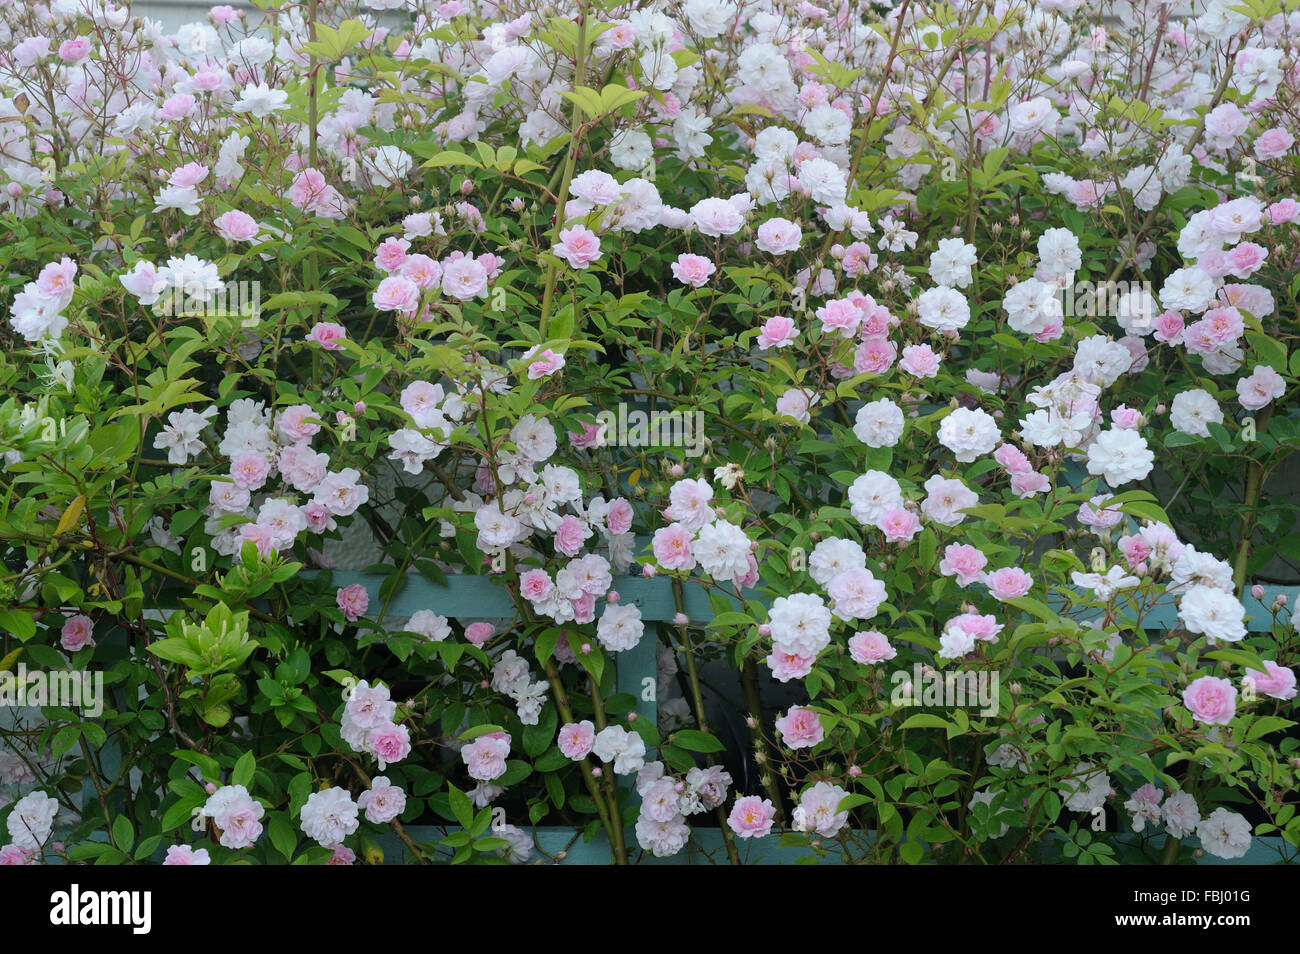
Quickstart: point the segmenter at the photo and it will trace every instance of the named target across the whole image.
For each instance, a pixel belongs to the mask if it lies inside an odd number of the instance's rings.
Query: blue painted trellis
[[[623,602],[637,605],[648,628],[638,646],[615,656],[617,691],[634,697],[638,717],[658,720],[655,697],[642,692],[644,678],[657,678],[656,650],[660,628],[673,620],[679,610],[671,578],[617,577],[613,585]],[[448,618],[505,618],[517,616],[517,609],[499,578],[488,576],[452,575],[444,587],[414,573],[387,603],[386,614],[401,618],[429,608]],[[580,830],[558,826],[537,826],[533,830],[534,839],[545,856],[571,864],[608,864],[612,854],[603,832],[590,842],[583,843]],[[644,853],[637,863],[674,864],[726,861],[721,834],[717,829],[693,829],[692,842],[676,857],[658,860]],[[748,864],[788,864],[812,853],[805,847],[781,846],[777,837],[740,843],[741,860]],[[1286,594],[1290,608],[1300,596],[1300,586],[1269,587],[1263,602],[1246,593],[1242,598],[1248,614],[1248,629],[1254,632],[1270,631],[1273,621],[1270,606],[1277,594]],[[694,626],[705,624],[714,618],[714,609],[703,587],[687,585],[682,588],[682,610]],[[1265,864],[1276,860],[1280,838],[1256,838],[1248,855],[1231,862],[1206,856],[1202,864]],[[388,576],[336,570],[332,579],[339,587],[359,583],[367,589],[372,601],[379,601],[379,589]],[[1171,601],[1165,601],[1143,617],[1144,629],[1166,629],[1177,624],[1176,608]],[[407,826],[406,833],[416,842],[433,842],[445,837],[447,829],[435,826]],[[406,847],[394,835],[381,840],[387,861],[406,861]],[[629,829],[624,841],[635,846],[635,837]],[[744,597],[761,599],[760,593],[745,591]]]

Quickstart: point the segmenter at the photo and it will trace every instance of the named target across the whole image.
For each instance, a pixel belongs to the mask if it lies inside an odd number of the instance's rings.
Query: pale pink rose
[[[674,523],[656,531],[652,539],[652,549],[657,562],[661,567],[671,570],[692,570],[696,564],[692,549],[693,535],[680,524]]]
[[[93,645],[93,623],[89,617],[82,614],[78,614],[67,619],[61,630],[61,647],[68,652],[76,652],[88,645]]]
[[[595,620],[595,612],[596,594],[584,592],[577,597],[569,601],[574,617],[574,622],[581,625],[587,624]]]
[[[1235,714],[1236,690],[1228,680],[1211,676],[1203,676],[1191,682],[1184,691],[1182,695],[1184,706],[1189,710],[1196,721],[1209,725],[1227,725]]]
[[[346,846],[340,845],[327,846],[332,853],[330,858],[324,863],[328,866],[351,866],[355,864],[356,859],[356,855],[354,851]]]
[[[912,511],[901,508],[894,508],[883,512],[876,522],[876,526],[885,534],[886,543],[909,542],[921,529],[920,519]]]
[[[897,652],[882,633],[875,631],[866,631],[857,633],[847,641],[851,658],[855,661],[862,664],[873,664],[895,658]]]
[[[459,257],[451,256],[443,264],[441,286],[444,293],[463,301],[467,301],[486,294],[489,279],[487,269],[472,257],[466,256]]]
[[[213,7],[209,10],[209,14],[215,26],[220,27],[228,25],[238,20],[240,15],[238,11],[233,7],[229,5],[219,5]]]
[[[547,599],[553,590],[554,585],[549,575],[543,569],[531,569],[522,574],[520,581],[520,594],[533,603],[541,602]]]
[[[364,585],[355,583],[339,589],[336,594],[336,602],[339,608],[343,613],[346,620],[354,622],[362,617],[369,606],[369,597]]]
[[[471,777],[480,781],[492,781],[505,773],[510,746],[509,737],[501,738],[499,732],[478,737],[463,747],[460,753]]]
[[[989,588],[991,595],[1000,600],[1022,597],[1028,593],[1032,587],[1033,583],[1032,577],[1025,571],[1017,567],[1005,567],[985,576],[985,581]]]
[[[1145,563],[1151,554],[1151,549],[1143,538],[1139,536],[1126,536],[1119,539],[1118,546],[1130,568],[1135,569]]]
[[[824,731],[817,713],[810,709],[799,707],[792,707],[786,714],[776,720],[775,727],[781,734],[783,744],[793,749],[814,747],[824,739]]]
[[[616,498],[610,502],[606,520],[606,524],[610,534],[617,535],[628,532],[631,528],[634,515],[634,511],[630,502],[623,498]]]
[[[1134,430],[1139,428],[1142,422],[1142,412],[1122,404],[1110,411],[1111,422],[1117,429]]]
[[[64,256],[60,261],[47,263],[39,272],[36,283],[39,290],[45,297],[57,300],[62,308],[72,299],[75,288],[75,278],[78,268],[75,262]]]
[[[1276,699],[1286,701],[1295,698],[1297,694],[1297,677],[1292,669],[1280,666],[1274,661],[1264,660],[1265,672],[1250,669],[1243,677],[1243,685],[1251,684],[1257,693]]]
[[[603,432],[602,425],[594,423],[584,423],[582,432],[569,432],[568,437],[572,446],[577,449],[584,449],[603,446],[602,436]]]
[[[403,276],[390,276],[382,280],[373,295],[374,306],[381,311],[396,311],[408,314],[414,313],[418,307],[420,299],[420,290],[413,282]]]
[[[1242,279],[1247,278],[1263,266],[1268,257],[1268,250],[1253,242],[1242,242],[1231,249],[1227,254],[1229,272],[1235,277]]]
[[[387,824],[399,816],[406,809],[406,795],[402,788],[391,784],[386,776],[376,776],[371,783],[371,787],[357,796],[357,807],[365,812],[367,821],[377,824]]]
[[[315,344],[328,351],[336,351],[341,350],[342,346],[339,342],[347,338],[346,330],[342,325],[331,322],[318,322],[311,328],[306,337],[309,343]]]
[[[75,63],[86,57],[90,53],[91,45],[89,39],[84,37],[79,37],[65,41],[60,44],[58,51],[59,58],[67,63]]]
[[[210,864],[210,857],[206,848],[195,849],[189,845],[171,845],[167,851],[162,866],[204,866]]]
[[[158,116],[162,119],[169,121],[177,121],[183,119],[193,113],[197,105],[195,97],[186,93],[178,93],[166,98],[159,110]]]
[[[403,238],[389,237],[376,249],[375,262],[377,267],[389,276],[401,270],[406,261],[411,242]]]
[[[716,269],[712,261],[703,256],[683,252],[670,267],[675,278],[683,284],[698,288],[706,285]]]
[[[214,224],[219,235],[227,241],[251,241],[257,237],[260,227],[256,220],[244,212],[235,210],[227,212],[215,219]]]
[[[244,543],[249,542],[253,543],[260,558],[267,558],[277,552],[276,541],[278,533],[274,528],[257,522],[251,522],[239,526],[238,537],[241,549]]]
[[[557,551],[566,556],[573,557],[581,550],[586,539],[591,536],[592,531],[586,523],[574,515],[570,514],[563,517],[555,533],[554,542]]]
[[[966,613],[951,619],[945,625],[945,629],[955,626],[977,641],[993,641],[1004,627],[998,623],[993,615],[982,615],[974,613]]]
[[[407,256],[400,269],[399,274],[415,283],[423,291],[437,289],[442,281],[443,271],[442,265],[428,256],[418,253]]]
[[[781,316],[773,316],[766,321],[756,339],[757,346],[763,350],[786,347],[792,344],[799,333],[793,322],[789,317]]]
[[[559,242],[551,249],[556,255],[564,259],[572,268],[583,269],[601,258],[600,238],[593,232],[584,226],[578,225],[563,229],[559,234]]]
[[[932,378],[937,375],[941,362],[940,358],[928,344],[907,345],[902,351],[902,359],[899,363],[900,368],[911,375],[921,378]]]
[[[798,225],[791,221],[783,218],[773,218],[762,223],[757,230],[757,247],[765,253],[778,256],[799,250],[802,234]]]
[[[863,313],[852,300],[847,299],[832,299],[816,310],[816,315],[820,321],[824,333],[835,333],[844,338],[850,338],[857,334],[863,319]]]
[[[0,866],[21,866],[29,864],[36,855],[15,844],[8,844],[0,848]]]
[[[566,362],[564,356],[549,348],[539,351],[537,345],[524,354],[522,360],[528,362],[527,369],[528,378],[534,380],[552,375],[564,367]]]
[[[1282,157],[1288,154],[1294,142],[1294,138],[1288,131],[1281,127],[1274,127],[1262,133],[1255,141],[1254,148],[1256,158],[1262,161],[1266,161]]]
[[[1031,473],[1033,469],[1031,463],[1025,454],[1013,445],[1004,443],[997,448],[994,453],[994,459],[1010,474],[1014,475]]]
[[[299,404],[286,407],[277,415],[275,424],[278,434],[286,441],[297,444],[309,442],[321,429],[320,419],[316,412],[307,404]]]
[[[946,546],[938,568],[943,576],[954,576],[961,587],[967,586],[981,578],[988,561],[986,556],[973,545],[952,543]]]
[[[775,817],[775,810],[770,800],[761,799],[757,796],[746,796],[737,799],[728,818],[728,825],[737,836],[744,839],[755,837],[764,837],[770,833]]]
[[[255,451],[244,451],[236,456],[231,463],[231,478],[236,486],[251,491],[258,490],[265,482],[270,472],[270,465],[263,455]]]
[[[858,373],[884,374],[892,367],[896,357],[896,346],[891,342],[885,339],[873,338],[862,343],[855,352],[853,364],[853,369]]]
[[[773,678],[781,682],[787,682],[792,679],[801,679],[811,673],[816,658],[812,656],[803,656],[774,649],[772,653],[767,657],[766,662],[770,669]]]
[[[802,424],[808,424],[811,419],[810,409],[818,397],[815,392],[798,388],[789,388],[775,401],[775,410],[777,414],[788,417]]]
[[[587,719],[577,723],[566,723],[559,731],[557,744],[560,751],[563,755],[573,761],[579,761],[587,757],[595,742],[595,728],[593,723]]]
[[[1261,365],[1254,368],[1250,376],[1239,379],[1236,385],[1239,401],[1243,408],[1253,412],[1261,409],[1284,394],[1287,386],[1281,375],[1270,366]]]
[[[1050,479],[1044,474],[1032,471],[1028,473],[1012,475],[1010,484],[1012,492],[1022,499],[1050,491],[1051,487]]]
[[[369,743],[380,765],[381,769],[404,759],[411,752],[410,733],[406,726],[398,724],[388,724],[372,731],[369,737]]]
[[[466,627],[465,632],[466,639],[472,644],[480,647],[488,641],[495,633],[495,627],[490,623],[481,621],[473,623]]]
[[[1300,202],[1290,198],[1286,198],[1270,205],[1267,211],[1270,222],[1275,225],[1292,223],[1300,219]]]
[[[302,510],[307,522],[307,528],[314,533],[324,533],[334,529],[337,525],[332,513],[318,502],[312,501],[303,506]]]

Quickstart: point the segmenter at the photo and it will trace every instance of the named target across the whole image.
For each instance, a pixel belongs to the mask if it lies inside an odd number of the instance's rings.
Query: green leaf
[[[112,825],[112,839],[114,844],[125,853],[130,851],[134,843],[135,835],[130,819],[125,815],[118,815]]]
[[[468,796],[453,785],[448,785],[450,805],[454,816],[460,825],[467,829],[472,826],[474,819],[474,812],[471,800]]]
[[[722,751],[724,747],[723,743],[713,735],[697,730],[684,729],[674,733],[672,740],[673,744],[694,752],[707,753]]]
[[[251,751],[240,756],[233,768],[231,776],[231,784],[246,786],[252,781],[256,767],[256,759]]]

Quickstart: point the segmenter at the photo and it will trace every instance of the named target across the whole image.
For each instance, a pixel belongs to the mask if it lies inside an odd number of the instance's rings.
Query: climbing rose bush
[[[383,2],[268,5],[264,16],[221,6],[173,33],[113,2],[0,3],[0,196],[6,240],[0,362],[0,671],[103,681],[99,706],[45,697],[0,711],[2,863],[536,863],[595,839],[615,864],[677,856],[740,864],[776,850],[829,862],[1170,862],[1298,849],[1295,630],[1280,582],[1300,550],[1297,509],[1271,492],[1300,439],[1296,408],[1297,17],[1283,0],[1208,1],[1185,13],[1158,1],[836,2]],[[485,582],[505,600],[467,617],[436,602],[397,614],[410,592],[464,592]],[[664,627],[618,588],[659,592],[677,611]]]

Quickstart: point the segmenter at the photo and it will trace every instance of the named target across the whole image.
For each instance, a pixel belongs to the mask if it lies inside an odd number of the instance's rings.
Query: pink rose
[[[376,251],[375,261],[378,268],[387,274],[391,275],[401,270],[407,258],[407,253],[411,245],[410,241],[403,238],[390,237],[383,242]]]
[[[663,568],[671,570],[691,570],[697,565],[692,549],[693,535],[680,524],[673,523],[656,531],[652,539],[652,549],[656,560]]]
[[[406,795],[402,788],[391,784],[385,776],[377,776],[372,780],[370,789],[357,796],[357,807],[364,811],[368,821],[377,824],[387,824],[402,813],[406,806]]]
[[[959,586],[965,587],[980,579],[988,561],[986,556],[974,546],[956,543],[947,545],[938,568],[943,576],[955,576]]]
[[[552,249],[556,255],[566,260],[572,268],[584,269],[601,257],[600,239],[596,234],[584,226],[578,225],[563,230],[558,234],[559,241]]]
[[[1030,590],[1033,584],[1032,576],[1018,567],[1006,567],[987,575],[985,581],[992,595],[999,600],[1004,600],[1025,596]]]
[[[555,533],[554,541],[556,550],[566,556],[573,557],[582,549],[583,544],[592,532],[585,522],[570,513],[562,519]]]
[[[374,306],[381,311],[396,311],[409,314],[416,312],[420,299],[420,289],[410,279],[400,276],[390,276],[382,280],[373,295]]]
[[[994,459],[1011,475],[1032,473],[1032,465],[1024,453],[1012,445],[1003,443],[994,451]]]
[[[682,253],[670,267],[675,278],[683,284],[698,288],[705,285],[716,270],[715,264],[706,257],[688,253]]]
[[[902,351],[902,359],[899,363],[899,367],[906,372],[916,377],[923,378],[932,378],[936,376],[940,367],[940,358],[929,345],[925,344],[905,346]]]
[[[1183,692],[1183,703],[1196,721],[1209,725],[1227,725],[1235,713],[1236,689],[1225,679],[1209,676],[1203,676],[1190,683]]]
[[[531,569],[522,574],[520,581],[520,588],[521,594],[532,603],[538,603],[548,599],[554,585],[549,575],[543,569]]]
[[[1291,223],[1300,218],[1300,203],[1293,199],[1288,198],[1279,201],[1269,206],[1267,212],[1271,223],[1275,225]]]
[[[480,781],[492,781],[505,773],[507,766],[506,761],[510,747],[509,738],[503,739],[496,733],[477,737],[461,749],[461,756],[471,777]]]
[[[262,454],[255,451],[244,451],[236,456],[231,463],[231,478],[236,486],[249,491],[254,491],[260,488],[265,482],[269,474],[270,466],[266,459]]]
[[[354,583],[338,590],[336,594],[336,601],[346,620],[353,623],[364,615],[369,604],[369,596],[364,586],[358,583]]]
[[[162,866],[204,866],[210,864],[210,857],[206,848],[195,849],[188,845],[171,845],[167,851]]]
[[[235,210],[227,212],[215,219],[214,224],[219,235],[227,241],[251,241],[256,238],[260,230],[259,223],[245,212]]]
[[[901,508],[894,508],[883,512],[876,522],[876,526],[884,533],[886,541],[892,543],[910,541],[921,528],[920,520],[912,511]]]
[[[480,647],[490,639],[495,633],[495,629],[492,624],[480,621],[473,623],[466,627],[465,632],[466,639],[472,644]]]
[[[816,658],[812,656],[803,656],[774,649],[772,653],[767,657],[766,662],[770,669],[773,678],[781,682],[786,682],[792,679],[802,679],[810,673]]]
[[[337,342],[347,338],[346,330],[342,325],[331,322],[317,322],[308,333],[305,339],[310,343],[315,344],[328,351],[337,351],[342,349],[342,345]]]
[[[630,530],[634,514],[633,508],[629,501],[623,498],[616,498],[610,502],[606,520],[607,527],[610,534],[617,535],[625,533]]]
[[[814,747],[824,739],[824,731],[817,713],[810,709],[793,706],[786,715],[776,720],[775,727],[781,734],[783,744],[793,749]]]
[[[857,633],[847,641],[851,658],[855,661],[862,664],[875,664],[895,657],[897,653],[888,640],[882,633],[875,631],[866,631]]]
[[[410,733],[406,726],[391,723],[372,731],[369,741],[381,768],[402,760],[411,752]]]
[[[775,817],[775,810],[770,800],[761,799],[757,796],[746,796],[736,800],[728,819],[728,825],[739,838],[764,837],[770,833]]]
[[[587,757],[593,747],[596,734],[594,724],[587,719],[577,723],[566,723],[559,731],[557,743],[559,749],[564,756],[574,761],[579,761]]]
[[[793,321],[789,317],[781,316],[773,316],[766,321],[755,341],[761,350],[785,347],[791,345],[798,333]]]
[[[67,619],[61,630],[61,647],[68,652],[76,652],[88,645],[93,645],[93,623],[88,616],[78,614]]]
[[[1276,662],[1265,660],[1265,673],[1250,669],[1243,677],[1243,685],[1252,684],[1255,691],[1273,698],[1285,701],[1295,698],[1297,694],[1297,677],[1292,669],[1279,666]]]
[[[90,51],[90,40],[84,37],[79,37],[61,42],[58,52],[59,58],[68,63],[74,63],[86,57]]]
[[[538,352],[538,346],[535,346],[525,353],[522,360],[528,362],[527,369],[528,378],[534,380],[552,375],[564,367],[566,362],[564,356],[548,348]]]

